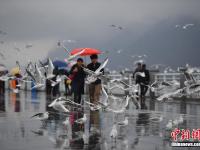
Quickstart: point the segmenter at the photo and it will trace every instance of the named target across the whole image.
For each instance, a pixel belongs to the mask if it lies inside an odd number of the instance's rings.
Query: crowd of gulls
[[[141,109],[140,103],[138,100],[139,98],[138,93],[140,93],[140,85],[136,84],[129,85],[121,79],[112,79],[102,72],[102,69],[104,69],[110,60],[107,57],[96,71],[92,71],[86,68],[83,68],[87,75],[85,82],[87,84],[93,83],[98,79],[102,79],[102,89],[100,101],[96,103],[91,103],[89,100],[85,99],[79,104],[74,102],[72,99],[61,96],[56,98],[48,104],[48,107],[54,109],[55,112],[64,114],[66,117],[63,122],[63,125],[70,126],[70,112],[74,111],[74,108],[77,108],[76,111],[81,111],[82,115],[83,116],[74,121],[74,123],[82,125],[88,120],[88,114],[84,113],[83,109],[89,108],[91,112],[96,111],[110,112],[114,115],[123,114],[124,116],[124,120],[118,121],[114,121],[109,134],[111,139],[116,142],[118,135],[118,127],[121,126],[125,127],[128,126],[129,120],[125,113],[130,102],[140,107]],[[48,61],[48,65],[45,65],[40,62],[35,64],[30,62],[24,70],[25,71],[20,78],[12,75],[7,74],[0,77],[0,80],[5,81],[9,80],[14,79],[18,80],[18,85],[15,87],[20,87],[23,82],[34,82],[32,89],[37,89],[41,88],[45,86],[45,80],[49,80],[51,82],[51,86],[54,87],[65,79],[68,79],[68,76],[64,75],[58,75],[55,82],[51,79],[56,75],[53,74],[54,66],[51,59],[49,57]],[[162,81],[156,81],[149,85],[144,85],[148,87],[150,92],[161,91],[159,90],[165,91],[164,93],[155,99],[155,100],[164,102],[166,100],[171,99],[174,97],[181,97],[196,93],[200,91],[200,81],[196,79],[193,75],[195,68],[188,67],[184,72],[186,79],[184,83],[184,87],[182,89],[177,81],[166,82]],[[179,124],[183,122],[183,116],[181,115],[173,120],[169,120],[166,125],[166,129],[171,129]],[[46,112],[34,114],[31,118],[39,119],[40,121],[44,122],[48,120],[49,116],[52,112]],[[66,62],[70,63],[85,50],[84,49],[76,55],[71,55],[67,58]],[[118,89],[125,92],[125,96],[117,96],[111,92],[115,89]],[[82,132],[81,136],[84,140],[84,144],[88,144],[87,136]],[[135,76],[145,77],[144,72],[136,72]],[[164,121],[162,117],[155,118],[160,121]],[[18,88],[13,90],[13,92],[17,93],[19,92]],[[103,84],[105,83],[109,83],[113,86],[107,86],[110,84]],[[17,63],[17,64],[21,70],[20,65],[21,64]],[[170,91],[167,90],[170,89]]]
[[[66,117],[64,121],[63,120],[63,125],[70,126],[70,119],[69,114],[76,108],[77,111],[82,110],[89,108],[91,112],[99,111],[110,112],[115,115],[120,114],[124,114],[124,120],[118,121],[114,121],[110,131],[110,138],[116,142],[118,134],[118,126],[128,126],[129,120],[125,113],[130,102],[140,107],[141,108],[139,100],[140,86],[141,85],[135,84],[130,85],[122,80],[124,79],[113,79],[108,76],[101,71],[104,69],[110,60],[107,57],[96,71],[92,71],[86,68],[83,68],[87,75],[85,82],[88,85],[94,82],[98,79],[102,79],[102,89],[100,101],[96,103],[91,103],[88,99],[83,99],[80,104],[74,102],[72,99],[62,96],[55,98],[52,102],[48,104],[48,107],[53,109],[59,113],[63,113]],[[48,80],[51,82],[51,86],[54,87],[58,84],[69,78],[65,75],[58,75],[55,82],[51,79],[56,76],[53,74],[54,66],[51,59],[49,57],[48,61],[48,65],[45,65],[41,62],[36,63],[30,62],[25,68],[21,68],[20,64],[18,62],[17,64],[20,69],[21,77],[17,77],[9,74],[9,73],[2,76],[0,78],[1,81],[6,81],[15,79],[19,81],[16,87],[20,87],[23,82],[34,82],[32,89],[37,89],[41,88],[45,86],[45,81]],[[180,84],[176,81],[164,82],[166,81],[156,81],[148,85],[143,86],[147,86],[150,92],[161,91],[165,91],[159,97],[155,98],[155,100],[164,102],[166,100],[172,99],[175,97],[182,97],[190,95],[194,93],[200,92],[200,80],[197,80],[193,75],[195,68],[187,67],[184,73],[186,80],[184,83],[184,87],[180,89]],[[183,116],[179,116],[179,117],[169,121],[166,125],[166,129],[171,129],[179,124],[183,122]],[[31,118],[34,118],[44,122],[49,119],[50,112],[41,112],[33,115]],[[69,64],[74,63],[74,59],[82,53],[84,52],[84,49],[78,53],[74,55],[70,55],[69,51],[63,46],[66,51],[69,55],[65,62]],[[74,123],[82,125],[88,120],[88,115],[82,111],[82,117],[74,121]],[[126,93],[122,96],[117,96],[111,92],[115,89],[118,89]],[[88,144],[86,138],[89,138],[83,132],[81,136],[84,140],[84,144]],[[134,77],[140,76],[145,77],[144,72],[137,72]],[[15,88],[17,89],[12,89],[14,93],[19,93],[19,88]],[[155,118],[161,121],[164,119],[162,118]],[[107,86],[110,84],[103,84],[105,83],[109,83],[113,86]]]

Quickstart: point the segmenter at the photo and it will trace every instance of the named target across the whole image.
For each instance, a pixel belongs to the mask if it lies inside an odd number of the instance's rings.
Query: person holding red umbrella
[[[83,59],[82,58],[78,58],[77,61],[78,62],[74,65],[72,67],[70,71],[70,77],[72,81],[71,85],[72,87],[72,92],[74,95],[74,102],[78,103],[80,104],[81,102],[81,98],[83,93],[84,95],[84,80],[86,76],[86,75],[83,69],[84,65]]]
[[[89,90],[90,102],[96,104],[97,104],[97,103],[99,100],[101,89],[101,81],[102,80],[98,79],[96,81],[90,84],[89,85]],[[95,71],[100,67],[101,63],[98,62],[98,55],[96,54],[94,54],[90,56],[91,60],[91,63],[87,65],[87,68],[90,70]],[[103,70],[104,69],[100,70],[103,71]]]

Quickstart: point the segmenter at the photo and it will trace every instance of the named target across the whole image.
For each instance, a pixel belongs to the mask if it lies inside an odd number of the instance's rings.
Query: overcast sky
[[[64,51],[56,45],[58,40],[75,40],[75,43],[66,42],[65,45],[71,49],[79,47],[93,47],[105,51],[109,51],[109,55],[111,62],[110,67],[116,68],[120,66],[126,66],[130,67],[134,61],[129,55],[148,53],[147,63],[170,63],[171,55],[165,56],[169,58],[163,58],[162,52],[167,46],[171,54],[176,48],[177,52],[183,51],[184,56],[174,60],[173,63],[177,61],[179,65],[188,62],[194,65],[198,65],[198,58],[188,55],[193,48],[194,52],[199,54],[199,43],[197,39],[200,33],[200,15],[199,11],[200,5],[200,0],[0,0],[0,30],[8,34],[0,34],[0,40],[5,42],[0,44],[0,51],[5,55],[5,59],[0,59],[1,63],[5,63],[10,68],[17,59],[23,64],[30,60],[44,59],[48,56],[64,59]],[[183,25],[189,23],[195,24],[192,28],[190,32],[176,32],[175,25],[178,24]],[[173,39],[175,46],[168,46],[172,43],[165,43],[165,39],[159,40],[163,33],[169,33],[170,30],[170,36],[174,37],[174,33],[177,38]],[[185,49],[175,43],[181,43],[179,39],[189,46]],[[111,27],[112,24],[123,27],[121,30]],[[185,43],[189,34],[193,42]],[[120,55],[115,52],[121,49],[123,51]],[[26,49],[26,44],[34,46]],[[120,58],[122,59],[121,64],[118,63]],[[150,40],[152,36],[156,40]],[[158,47],[153,46],[162,43]],[[102,58],[107,56],[101,55]],[[168,39],[172,39],[169,35]],[[165,45],[164,49],[161,45]],[[186,56],[189,57],[186,61]],[[165,59],[165,61],[159,62]]]

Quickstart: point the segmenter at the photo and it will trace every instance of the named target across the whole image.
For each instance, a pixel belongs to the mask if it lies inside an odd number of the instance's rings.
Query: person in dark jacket
[[[84,82],[86,75],[83,69],[84,65],[83,60],[82,58],[78,58],[77,61],[78,62],[74,65],[72,67],[70,71],[70,75],[72,80],[71,87],[72,85],[72,92],[74,95],[74,102],[79,103],[80,105],[81,101],[81,97],[83,93],[84,95]]]
[[[102,80],[98,79],[97,80],[89,85],[89,90],[90,102],[93,103],[97,104],[97,103],[99,100],[101,89],[101,81]],[[95,71],[100,67],[101,63],[98,62],[98,56],[95,54],[90,56],[91,60],[91,63],[87,65],[87,68],[90,70]],[[101,71],[103,72],[104,70],[102,69]]]
[[[141,93],[140,97],[141,101],[141,109],[146,109],[147,108],[145,102],[145,96],[148,89],[148,86],[146,85],[148,85],[150,81],[150,77],[149,70],[146,69],[146,64],[142,64],[142,72],[144,72],[145,76],[146,77],[142,77],[140,78],[141,80],[140,87]]]
[[[145,74],[145,77],[141,77],[141,96],[145,96],[148,89],[148,86],[146,85],[148,85],[150,81],[150,77],[149,70],[146,69],[146,64],[143,64],[142,67],[142,72],[146,73]]]
[[[138,72],[141,72],[142,70],[142,64],[141,63],[137,63],[137,67],[133,73],[133,77],[135,80],[135,84],[140,84],[141,80],[140,76],[138,76],[134,75]]]
[[[135,84],[140,84],[141,82],[141,77],[135,74],[138,72],[141,72],[142,70],[142,65],[139,61],[139,63],[137,63],[137,67],[133,73],[133,79],[135,79]],[[139,96],[139,92],[140,91],[136,92],[136,95],[139,97],[137,98],[136,98],[139,103],[140,99]],[[136,107],[137,110],[139,107],[138,103],[135,103]],[[138,90],[139,90],[139,89],[138,88]]]

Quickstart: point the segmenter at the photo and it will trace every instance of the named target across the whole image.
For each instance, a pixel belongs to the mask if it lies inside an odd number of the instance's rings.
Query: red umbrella
[[[85,51],[81,54],[79,55],[84,56],[96,54],[101,54],[101,51],[97,49],[91,48],[75,48],[77,49],[73,49],[70,53],[72,54],[70,55],[73,55],[81,51],[81,50],[85,49]]]

